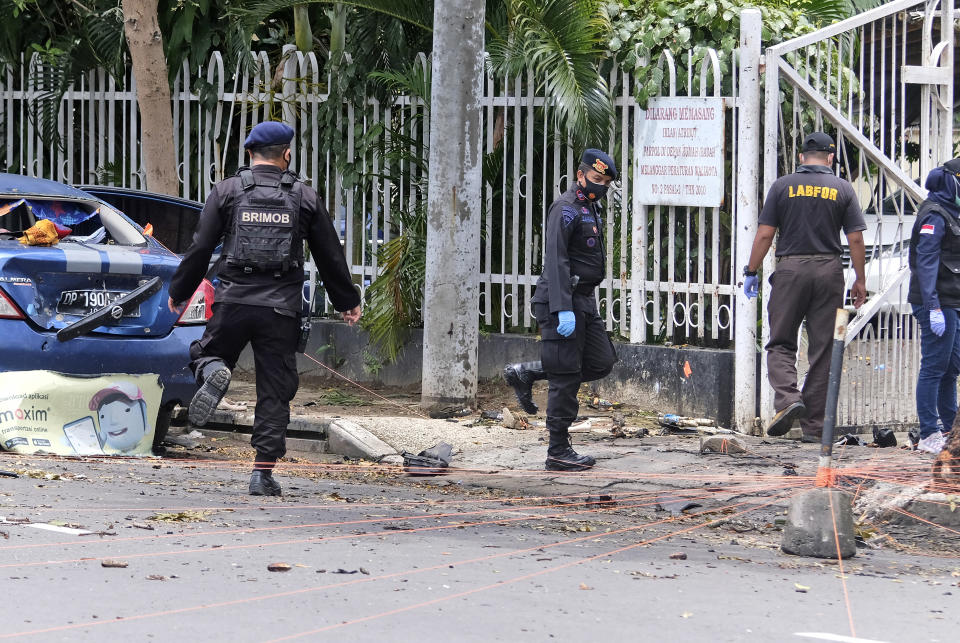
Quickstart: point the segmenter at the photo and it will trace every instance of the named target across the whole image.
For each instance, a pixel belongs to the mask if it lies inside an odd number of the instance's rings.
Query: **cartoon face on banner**
[[[97,414],[98,436],[101,447],[105,452],[118,451],[125,454],[134,450],[150,430],[142,391],[135,385],[128,382],[118,382],[97,392],[90,400],[89,409]]]
[[[29,454],[43,452],[65,455],[151,455],[155,423],[162,395],[158,376],[117,374],[91,378],[65,375],[48,371],[0,372],[0,449]]]

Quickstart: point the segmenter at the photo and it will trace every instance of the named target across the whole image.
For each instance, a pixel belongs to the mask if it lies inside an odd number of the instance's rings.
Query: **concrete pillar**
[[[481,113],[485,11],[485,0],[445,0],[434,4],[427,232],[427,247],[423,313],[424,337],[421,407],[430,412],[451,406],[471,406],[475,403],[478,377],[478,323],[482,178],[481,151]]]
[[[778,152],[780,105],[779,74],[779,56],[772,54],[768,51],[764,57],[765,71],[764,95],[763,164],[763,196],[767,194],[778,176],[778,167],[779,157]],[[767,426],[774,416],[773,391],[768,383],[766,361],[761,354],[760,379],[760,415],[763,426]],[[769,301],[771,290],[768,279],[775,267],[776,239],[762,264],[761,297],[763,302]],[[765,346],[769,339],[769,321],[765,306],[763,306],[760,342],[760,346]]]
[[[852,508],[852,497],[850,493],[833,488],[819,487],[806,492],[794,498],[790,505],[782,539],[781,548],[785,553],[804,556],[831,559],[847,559],[856,555],[855,529]]]
[[[759,75],[762,19],[758,9],[746,9],[741,12],[737,138],[736,252],[736,271],[739,276],[743,268],[748,263],[759,215],[760,129],[761,120]],[[748,434],[752,432],[756,410],[756,372],[757,312],[756,299],[746,299],[740,287],[734,293],[735,307],[735,366],[734,425],[737,430]],[[738,278],[737,283],[742,283],[742,278]]]

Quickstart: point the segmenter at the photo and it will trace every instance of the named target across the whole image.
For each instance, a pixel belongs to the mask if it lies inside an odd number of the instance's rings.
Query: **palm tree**
[[[494,70],[514,75],[529,71],[536,73],[539,84],[555,107],[560,127],[582,138],[597,141],[606,139],[612,113],[612,106],[606,82],[599,70],[599,64],[603,58],[609,27],[601,0],[487,0],[487,48]],[[369,20],[377,20],[376,16],[386,16],[430,33],[432,29],[432,2],[428,0],[257,0],[237,7],[232,12],[247,33],[252,33],[263,20],[275,13],[310,4],[349,6],[370,15]]]

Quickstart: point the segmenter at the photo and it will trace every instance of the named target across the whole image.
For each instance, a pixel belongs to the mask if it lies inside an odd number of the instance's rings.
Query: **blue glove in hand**
[[[759,286],[759,279],[757,275],[751,275],[749,276],[745,276],[743,284],[744,292],[748,299],[758,296]]]
[[[931,329],[935,335],[940,336],[944,334],[946,328],[945,323],[945,319],[943,313],[940,309],[930,311],[929,316],[929,320]]]
[[[558,316],[559,322],[557,328],[557,332],[564,337],[569,337],[574,332],[576,325],[576,319],[573,311],[559,311]]]

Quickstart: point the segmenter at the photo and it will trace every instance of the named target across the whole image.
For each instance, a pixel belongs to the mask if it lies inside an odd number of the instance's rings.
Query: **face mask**
[[[960,208],[960,182],[954,175],[955,189],[955,205]]]
[[[584,181],[582,191],[589,200],[594,202],[603,199],[606,195],[608,191],[608,186],[592,182],[585,177],[584,175],[583,180]]]

